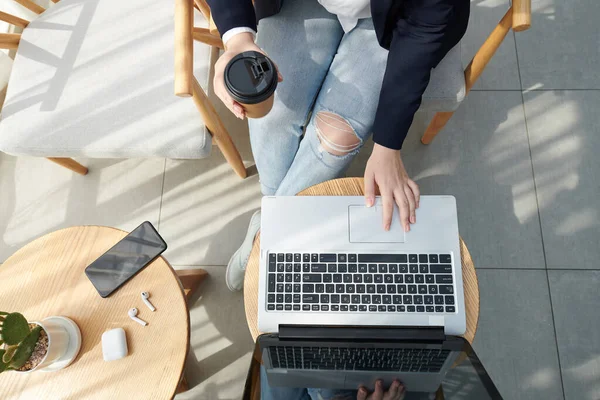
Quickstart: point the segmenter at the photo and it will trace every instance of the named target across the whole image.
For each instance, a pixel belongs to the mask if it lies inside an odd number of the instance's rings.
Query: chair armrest
[[[210,9],[206,1],[207,0],[194,0],[194,2],[196,6],[206,19],[209,20],[210,18]]]
[[[513,15],[512,28],[515,31],[523,31],[529,29],[531,25],[531,0],[512,0]]]
[[[193,92],[193,15],[194,9],[193,4],[193,0],[175,0],[175,95],[182,97],[191,97]]]
[[[42,7],[30,0],[13,0],[15,1],[24,7],[38,14],[42,14],[46,9]]]
[[[29,23],[30,22],[26,20],[16,16],[0,11],[0,20],[16,26],[18,27],[25,28]]]
[[[21,36],[20,34],[0,33],[0,49],[17,49],[20,41]]]

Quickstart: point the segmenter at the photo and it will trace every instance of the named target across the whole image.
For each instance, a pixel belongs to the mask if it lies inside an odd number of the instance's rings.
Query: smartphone
[[[147,221],[144,222],[86,268],[85,273],[102,298],[106,298],[159,256],[167,249],[167,245],[151,223]]]

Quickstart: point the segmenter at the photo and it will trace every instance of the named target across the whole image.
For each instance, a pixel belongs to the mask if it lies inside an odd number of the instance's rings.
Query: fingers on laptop
[[[405,394],[405,387],[398,380],[394,380],[391,386],[388,391],[387,391],[383,397],[383,400],[401,400],[404,398]]]

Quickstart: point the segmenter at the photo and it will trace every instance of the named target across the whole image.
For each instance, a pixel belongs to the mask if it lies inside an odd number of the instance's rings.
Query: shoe
[[[226,272],[226,284],[230,291],[238,291],[242,289],[244,280],[245,272],[250,254],[253,246],[254,239],[260,228],[261,222],[261,213],[259,209],[252,215],[245,238],[239,249],[235,252],[229,261]]]

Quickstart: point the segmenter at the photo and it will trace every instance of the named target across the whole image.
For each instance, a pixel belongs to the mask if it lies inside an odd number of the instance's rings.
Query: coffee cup
[[[274,93],[277,86],[278,78],[277,70],[275,65],[268,57],[261,53],[254,51],[247,51],[239,54],[230,60],[225,69],[224,79],[226,88],[233,99],[242,105],[246,112],[247,118],[259,118],[263,117],[269,113],[273,105],[274,97]]]

